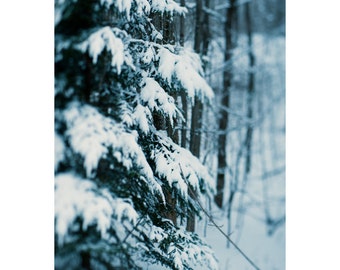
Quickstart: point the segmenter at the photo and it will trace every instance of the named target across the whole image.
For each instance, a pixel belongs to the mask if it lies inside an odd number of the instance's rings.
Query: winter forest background
[[[210,0],[182,1],[162,0],[85,0],[69,1],[55,0],[55,7],[55,219],[55,269],[285,269],[285,0],[228,1]]]

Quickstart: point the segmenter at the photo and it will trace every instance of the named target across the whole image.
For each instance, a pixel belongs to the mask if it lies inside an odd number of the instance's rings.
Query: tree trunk
[[[253,117],[253,108],[255,85],[255,76],[254,72],[255,64],[255,58],[253,50],[252,33],[252,27],[250,9],[250,1],[245,4],[245,22],[246,30],[248,41],[248,48],[247,52],[249,61],[248,80],[247,95],[247,120],[251,121]],[[246,132],[244,144],[242,144],[242,148],[245,148],[245,171],[244,171],[241,192],[239,200],[238,214],[236,224],[236,226],[240,232],[239,236],[240,238],[244,220],[243,207],[243,200],[248,180],[248,176],[250,172],[251,168],[251,161],[252,151],[251,151],[253,131],[254,128],[252,123],[249,123],[247,127]]]
[[[190,150],[192,154],[198,158],[200,157],[201,136],[202,120],[203,108],[203,104],[199,98],[195,96],[195,103],[192,109],[191,122],[190,144]]]
[[[187,146],[187,123],[184,121],[182,121],[181,139],[181,147],[186,148]],[[181,98],[182,106],[183,116],[186,121],[188,118],[188,110],[187,97],[185,93],[183,93],[185,92],[181,93]]]
[[[157,12],[152,12],[150,16],[152,20],[152,23],[157,30],[163,35],[163,17],[161,13]]]
[[[232,51],[234,47],[233,19],[236,9],[234,6],[235,0],[230,0],[230,6],[226,10],[225,35],[225,52],[224,59],[227,66],[224,70],[223,75],[223,87],[224,89],[222,94],[221,103],[220,118],[219,122],[218,153],[218,162],[217,187],[217,192],[214,199],[216,204],[221,209],[223,205],[223,197],[225,183],[227,163],[227,155],[226,151],[227,143],[227,132],[229,116],[227,111],[224,109],[229,107],[230,99],[230,91],[232,76]]]
[[[179,40],[180,46],[184,47],[185,35],[185,19],[184,15],[181,15],[180,20],[180,35]],[[184,121],[182,121],[181,138],[181,147],[186,148],[187,146],[187,123]],[[181,94],[181,99],[183,115],[184,119],[187,120],[188,118],[188,110],[187,97],[185,93],[183,91]],[[181,0],[180,3],[180,4],[183,8],[185,5],[185,0]]]
[[[252,27],[250,11],[250,4],[248,1],[245,5],[245,16],[247,32],[248,42],[248,56],[249,60],[248,83],[248,91],[247,104],[248,106],[247,117],[250,121],[253,117],[253,103],[255,87],[255,82],[254,84],[255,76],[254,72],[255,64],[255,57],[253,51],[252,31]],[[253,127],[250,123],[247,128],[246,139],[246,147],[247,151],[246,158],[246,173],[249,174],[251,167],[251,146],[253,131]]]
[[[180,31],[179,29],[180,33],[179,42],[182,47],[184,47],[185,35],[185,19],[184,15],[181,15],[180,18]],[[184,7],[185,7],[185,0],[181,0],[180,3],[181,6]]]
[[[209,14],[208,12],[204,12],[203,17],[202,36],[202,54],[203,56],[207,56],[208,54],[208,50],[210,42],[210,25]],[[210,0],[205,0],[205,7],[209,9],[210,7]],[[205,71],[206,67],[207,64],[205,60],[203,60],[203,67]]]
[[[195,27],[194,45],[194,49],[196,53],[200,54],[201,52],[202,34],[202,29],[203,23],[202,25],[203,13],[203,0],[196,0],[196,8]]]
[[[174,22],[172,16],[168,13],[163,14],[163,44],[169,44],[174,45],[175,43]],[[165,197],[168,209],[170,210],[166,213],[166,217],[171,220],[176,227],[177,221],[176,205],[177,203],[176,194],[172,191],[172,187],[170,187],[170,190],[165,189]],[[177,122],[175,119],[172,126],[169,118],[167,121],[167,130],[168,136],[172,139],[174,143],[179,144],[179,136],[178,131],[176,128]],[[177,93],[170,93],[173,98],[177,100]]]
[[[203,104],[201,100],[197,97],[195,97],[194,104],[192,108],[191,120],[190,139],[190,146],[189,148],[192,154],[198,158],[200,157],[201,135],[202,120],[203,110]],[[203,22],[202,23],[203,15],[203,0],[196,0],[196,16],[195,27],[194,48],[195,52],[199,54],[201,53],[202,36],[202,32]],[[188,213],[187,228],[188,231],[193,232],[195,231],[195,213]],[[195,194],[190,194],[190,191],[189,194],[193,199]]]

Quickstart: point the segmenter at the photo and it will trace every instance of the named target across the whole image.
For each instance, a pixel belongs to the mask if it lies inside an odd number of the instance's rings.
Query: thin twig
[[[181,168],[181,173],[184,180],[185,180],[188,187],[192,192],[194,198],[198,204],[201,209],[204,213],[209,219],[212,224],[220,231],[222,235],[226,237],[227,239],[241,254],[256,270],[260,270],[260,268],[243,252],[231,239],[227,234],[223,232],[223,231],[216,223],[212,217],[205,209],[200,202],[197,196],[193,191],[191,187],[184,176],[183,170],[182,169],[181,164],[179,164],[180,170]]]

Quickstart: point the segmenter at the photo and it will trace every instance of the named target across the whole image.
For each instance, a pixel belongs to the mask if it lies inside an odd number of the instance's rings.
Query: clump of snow
[[[176,84],[175,83],[178,79],[182,86],[186,89],[188,97],[193,101],[194,97],[197,96],[202,100],[206,97],[210,102],[214,96],[213,91],[202,76],[203,72],[201,62],[198,55],[188,49],[184,49],[180,51],[178,55],[171,52],[167,48],[163,48],[158,51],[159,63],[159,67],[158,71],[163,79],[170,83]]]
[[[97,225],[97,229],[103,238],[107,236],[107,231],[112,225],[112,219],[114,218],[120,221],[124,218],[128,219],[132,224],[136,224],[138,215],[131,204],[126,202],[119,198],[113,198],[107,189],[99,189],[94,182],[84,179],[82,179],[70,173],[64,173],[56,176],[55,183],[55,229],[58,236],[58,244],[62,245],[67,239],[68,232],[74,223],[77,217],[82,217],[82,227],[84,231],[91,225]]]
[[[152,119],[152,115],[151,112],[148,107],[146,107],[140,104],[139,103],[136,107],[132,116],[134,120],[143,133],[147,134],[149,131],[149,119]]]
[[[132,109],[130,105],[126,102],[122,102],[122,103],[119,108],[120,108],[121,115],[120,113],[120,118],[123,124],[124,124],[128,127],[129,127],[133,126],[134,122],[134,121],[132,117]]]
[[[141,60],[142,60],[142,62],[146,64],[150,64],[153,59],[154,61],[156,53],[155,52],[154,48],[152,46],[148,46],[148,47],[145,52]]]
[[[181,270],[182,270],[184,266],[183,265],[183,261],[186,262],[188,258],[187,259],[186,253],[179,250],[178,249],[174,244],[171,244],[168,250],[169,253],[173,259],[176,269]]]
[[[84,159],[84,166],[87,177],[93,177],[97,168],[99,160],[107,156],[109,147],[113,152],[113,156],[124,166],[130,170],[133,164],[140,168],[141,172],[145,177],[152,188],[152,190],[158,193],[163,197],[163,193],[161,187],[154,178],[152,170],[149,165],[143,152],[137,142],[138,136],[137,132],[133,131],[130,133],[125,131],[123,125],[116,123],[113,119],[106,117],[101,114],[93,107],[88,105],[84,105],[74,102],[64,112],[64,117],[66,121],[67,127],[66,135],[74,152],[79,153]]]
[[[172,76],[174,75],[175,71],[175,66],[177,63],[179,59],[178,55],[172,53],[167,49],[164,48],[160,49],[158,53],[159,61],[159,66],[158,71],[162,77],[164,79],[171,84],[172,80]]]
[[[156,110],[161,112],[166,115],[170,118],[171,125],[173,125],[173,120],[176,116],[176,114],[181,115],[180,111],[176,107],[173,97],[169,96],[159,84],[154,79],[150,78],[144,78],[144,82],[145,84],[142,88],[140,93],[141,99],[151,110]]]
[[[161,133],[157,133],[158,135],[159,144],[152,152],[151,158],[155,161],[156,167],[155,171],[160,176],[165,178],[169,185],[175,187],[180,193],[184,199],[188,199],[188,182],[192,188],[198,191],[200,190],[200,183],[207,192],[212,193],[215,191],[215,181],[209,173],[207,169],[196,157],[191,154],[191,152],[175,144]]]
[[[108,7],[112,5],[113,4],[115,5],[120,13],[125,13],[126,16],[129,21],[130,19],[130,10],[131,8],[132,0],[100,0],[101,4],[106,4]]]
[[[135,2],[137,6],[137,14],[139,15],[143,15],[143,10],[144,12],[144,13],[148,15],[150,13],[151,9],[151,7],[148,1],[146,0],[135,0]]]
[[[106,4],[109,8],[113,3],[116,8],[117,8],[119,12],[125,14],[127,20],[130,20],[131,11],[132,3],[134,2],[137,7],[137,14],[139,15],[143,15],[144,13],[147,15],[150,13],[151,7],[148,1],[146,0],[100,0],[101,4]]]
[[[174,1],[172,0],[152,0],[151,6],[152,10],[157,11],[162,13],[167,12],[168,12],[172,15],[174,12],[180,15],[184,15],[188,12],[187,8],[183,7],[182,7]]]
[[[74,151],[80,154],[84,157],[84,165],[87,177],[91,177],[98,164],[100,158],[101,158],[108,153],[107,146],[117,144],[117,129],[112,121],[112,120],[106,118],[97,112],[97,110],[90,106],[79,107],[77,103],[72,103],[68,109],[64,111],[64,115],[68,128],[66,135],[69,137],[69,141]]]
[[[156,241],[158,243],[162,241],[167,235],[162,228],[154,226],[155,225],[152,225],[150,231],[149,235],[149,239],[152,241]]]
[[[114,30],[116,30],[108,26],[106,26],[95,32],[89,36],[87,40],[86,40],[77,47],[83,52],[88,51],[93,60],[93,63],[96,64],[99,56],[105,49],[112,54],[111,63],[112,67],[117,67],[117,73],[120,74],[121,68],[124,63],[131,64],[129,58],[124,50],[124,45],[122,40],[115,35]]]

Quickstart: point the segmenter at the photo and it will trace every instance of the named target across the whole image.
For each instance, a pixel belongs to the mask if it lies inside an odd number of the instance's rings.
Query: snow
[[[108,7],[114,4],[120,13],[124,13],[128,21],[129,20],[130,20],[132,1],[136,4],[137,8],[137,15],[142,16],[140,15],[144,15],[144,13],[148,15],[150,13],[151,7],[148,1],[146,0],[133,0],[135,1],[129,0],[115,0],[117,1],[111,0],[101,0],[101,4],[106,4]]]
[[[134,225],[137,221],[138,215],[134,209],[132,203],[128,203],[119,198],[113,198],[108,190],[98,188],[93,181],[82,179],[71,173],[65,173],[61,174],[58,174],[55,179],[55,230],[58,237],[58,244],[63,245],[67,239],[68,234],[76,220],[77,216],[82,218],[82,227],[84,231],[91,225],[97,225],[96,228],[100,233],[102,238],[108,237],[106,232],[112,225],[112,219],[114,218],[120,221],[124,218],[128,219]]]
[[[160,13],[168,12],[171,14],[175,13],[174,12],[180,15],[184,15],[188,12],[187,8],[183,7],[182,7],[174,1],[172,0],[154,0],[150,1],[152,2],[151,6],[152,10],[162,12]]]
[[[65,158],[65,146],[70,145],[69,151],[79,154],[84,161],[85,179],[70,172],[57,174],[55,180],[55,225],[59,246],[68,241],[68,237],[78,217],[82,217],[82,229],[87,230],[89,226],[95,225],[102,238],[107,237],[107,230],[111,228],[120,229],[116,221],[123,222],[126,218],[133,226],[137,223],[138,215],[129,199],[114,198],[107,189],[100,188],[93,182],[100,159],[105,158],[110,154],[129,171],[135,164],[141,170],[141,178],[148,183],[153,191],[164,197],[161,186],[157,181],[142,149],[138,144],[139,134],[132,128],[137,127],[146,135],[153,131],[157,139],[150,158],[155,162],[155,174],[166,181],[172,187],[186,200],[188,199],[188,185],[198,191],[207,191],[211,198],[215,190],[215,180],[204,165],[187,150],[175,144],[161,132],[151,130],[152,111],[156,110],[169,117],[172,125],[173,119],[181,115],[176,106],[174,100],[149,73],[145,72],[140,89],[140,96],[135,100],[137,105],[132,109],[127,103],[121,104],[121,123],[103,115],[93,107],[75,102],[70,104],[63,113],[67,129],[64,137],[55,133],[55,171]],[[281,227],[269,238],[264,222],[262,181],[258,172],[252,172],[248,185],[243,189],[237,190],[232,211],[232,239],[263,269],[284,269],[285,228]],[[158,75],[174,89],[184,88],[192,102],[197,95],[201,100],[206,99],[211,102],[214,97],[212,89],[203,78],[204,74],[199,56],[191,50],[159,45],[155,46],[145,43],[145,51],[140,61],[147,65],[159,59]],[[206,269],[196,265],[196,261],[205,262],[213,269],[252,269],[234,248],[226,248],[226,241],[213,226],[208,226],[206,240],[213,248],[219,261],[214,257],[212,249],[197,240],[194,244],[182,241],[193,240],[188,233],[179,229],[175,234],[176,239],[168,248],[167,253],[178,269],[183,269],[185,264],[197,270]],[[111,54],[111,64],[120,75],[124,63],[134,69],[132,58],[123,43],[126,32],[111,27],[103,27],[93,33],[77,47],[83,52],[88,52],[95,65],[104,49]],[[263,174],[283,163],[281,152],[275,153],[275,145],[284,144],[282,137],[275,139],[269,129],[279,127],[270,125],[269,121],[284,121],[284,116],[273,109],[267,112],[272,115],[270,120],[264,121],[264,149],[259,149],[259,144],[254,143],[254,151],[262,151],[267,161],[267,168],[259,163],[262,156],[255,152],[253,162],[255,170],[262,170]],[[157,11],[184,14],[188,11],[172,0],[116,0],[101,0],[102,4],[113,5],[130,20],[133,1],[137,6],[137,15],[148,14],[150,10]],[[276,181],[269,184],[271,196],[269,209],[273,217],[279,217],[285,211],[281,201],[277,203],[277,198],[284,196],[284,183],[283,174],[270,179]],[[231,157],[239,147],[241,131],[230,135],[228,143],[228,162],[231,169],[235,168],[235,162]],[[152,225],[148,232],[150,240],[160,243],[171,236],[162,229]],[[273,60],[267,53],[268,48],[261,50],[256,47],[258,56],[273,74]],[[272,81],[270,87],[262,81],[261,89],[270,89],[263,94],[275,93],[263,102],[264,107],[268,107],[272,97],[281,91]],[[226,230],[227,219],[224,213],[213,208],[212,211],[218,223]],[[242,51],[234,53],[242,56],[235,61],[235,65],[246,73],[247,63]],[[203,237],[203,223],[198,221],[198,233]],[[275,109],[283,110],[282,99],[275,103]],[[240,226],[236,220],[241,212],[244,224]],[[56,21],[60,20],[62,6],[56,12]],[[59,42],[57,50],[70,44]],[[260,141],[258,132],[254,130],[254,140]],[[240,198],[245,191],[243,206]],[[228,194],[227,187],[224,194]]]
[[[121,111],[120,117],[121,121],[125,126],[130,127],[134,125],[135,121],[136,120],[133,120],[132,112],[132,108],[131,107],[127,102],[123,102],[120,106],[120,113]]]
[[[197,237],[197,234],[188,232],[183,228],[178,228],[178,229],[166,232],[160,228],[153,226],[150,229],[150,239],[155,239],[159,245],[161,244],[167,248],[163,251],[160,249],[157,250],[164,256],[168,256],[174,264],[176,268],[173,269],[188,269],[203,270],[209,269],[214,270],[218,270],[218,262],[211,247]],[[149,263],[145,262],[140,265],[143,269],[154,270],[169,269],[167,267]],[[169,238],[173,240],[169,243]]]
[[[140,95],[142,101],[149,107],[152,112],[154,110],[162,112],[165,115],[169,117],[171,125],[173,125],[173,120],[176,116],[176,114],[181,115],[180,111],[176,107],[173,97],[169,96],[159,84],[154,79],[150,78],[144,78],[145,85],[142,87]]]
[[[146,0],[115,0],[117,1],[111,0],[100,0],[101,4],[105,4],[109,6],[113,4],[115,5],[119,12],[125,14],[127,20],[130,20],[132,2],[136,3],[137,9],[137,15],[143,15],[143,11],[145,14],[149,14],[151,10],[161,12],[161,13],[168,12],[173,15],[175,13],[180,15],[184,15],[189,11],[184,7],[182,7],[173,0],[151,0],[151,4]]]
[[[153,224],[150,230],[149,237],[150,240],[155,241],[158,243],[162,241],[166,236],[166,234],[162,228],[154,226]]]
[[[231,238],[251,260],[253,260],[260,269],[285,270],[285,232],[284,227],[281,227],[273,236],[269,237],[264,230],[263,222],[250,216],[253,214],[260,214],[258,210],[253,210],[245,214],[244,226],[242,230],[235,228],[232,233]],[[227,247],[227,241],[216,228],[212,226],[208,226],[206,237],[203,237],[203,228],[199,227],[200,232],[199,233],[213,249],[219,261],[219,269],[237,270],[241,269],[250,270],[254,269],[245,259],[233,246]],[[226,231],[226,215],[222,216],[215,216],[215,221]],[[243,235],[239,238],[238,238],[239,234]]]
[[[151,7],[148,1],[146,0],[135,0],[135,2],[137,5],[137,13],[138,15],[142,15],[143,14],[143,10],[147,15],[150,13],[151,9]]]
[[[158,53],[159,61],[159,66],[158,71],[161,75],[163,79],[164,79],[169,83],[173,82],[172,81],[172,77],[174,74],[175,70],[175,66],[178,60],[178,56],[170,52],[168,49],[163,48],[161,49],[160,49]]]
[[[205,189],[211,196],[215,190],[215,181],[209,173],[207,168],[189,151],[175,144],[161,133],[157,133],[159,137],[159,145],[153,150],[151,158],[155,161],[156,167],[155,171],[159,176],[164,177],[170,186],[176,188],[186,201],[188,198],[188,183],[195,190],[199,191],[203,183]]]
[[[64,156],[65,146],[61,136],[60,136],[57,134],[55,134],[55,138],[54,143],[55,143],[54,150],[54,164],[55,172],[58,168],[59,164],[64,158]]]
[[[130,19],[130,12],[132,0],[100,0],[101,4],[107,4],[105,5],[110,6],[113,4],[115,5],[120,13],[125,13],[126,16],[129,21]]]
[[[134,120],[143,133],[147,134],[150,130],[149,125],[149,119],[152,119],[152,116],[150,110],[146,107],[140,104],[139,103],[136,107],[132,116]]]
[[[132,168],[133,163],[141,168],[141,172],[145,177],[152,188],[152,191],[158,193],[163,197],[163,193],[161,187],[154,178],[152,170],[149,165],[143,152],[137,142],[138,135],[136,131],[126,132],[122,124],[118,124],[113,120],[100,114],[95,108],[88,105],[84,105],[74,102],[64,111],[64,115],[68,129],[66,135],[73,150],[84,158],[84,167],[86,171],[86,176],[91,178],[95,176],[95,172],[97,168],[99,160],[106,157],[109,148],[112,148],[114,157],[120,157],[119,161],[128,169]]]
[[[106,146],[116,144],[117,140],[116,133],[112,132],[112,133],[106,132],[112,129],[117,129],[112,120],[105,118],[96,111],[93,107],[87,106],[80,107],[75,103],[70,105],[68,109],[64,113],[68,128],[67,133],[71,145],[75,152],[80,153],[84,158],[84,166],[86,169],[86,173],[87,177],[91,177],[98,164],[100,158],[102,158],[108,151]]]
[[[130,63],[125,51],[124,50],[124,45],[121,39],[117,37],[114,33],[114,29],[108,26],[106,26],[95,32],[89,36],[87,40],[80,44],[78,47],[82,52],[88,51],[93,60],[93,63],[96,64],[99,56],[105,49],[112,54],[111,63],[112,67],[117,67],[117,73],[120,74],[122,65],[126,62]]]
[[[142,58],[142,62],[146,64],[150,64],[151,62],[151,61],[155,60],[155,53],[156,55],[154,48],[152,46],[148,46]]]
[[[158,51],[159,63],[159,67],[158,71],[163,79],[167,81],[170,84],[175,84],[178,79],[191,101],[193,101],[195,96],[198,96],[202,101],[205,97],[210,103],[214,95],[213,91],[202,76],[203,74],[202,66],[198,55],[188,49],[184,49],[180,51],[178,55],[171,52],[167,49],[163,48]]]

